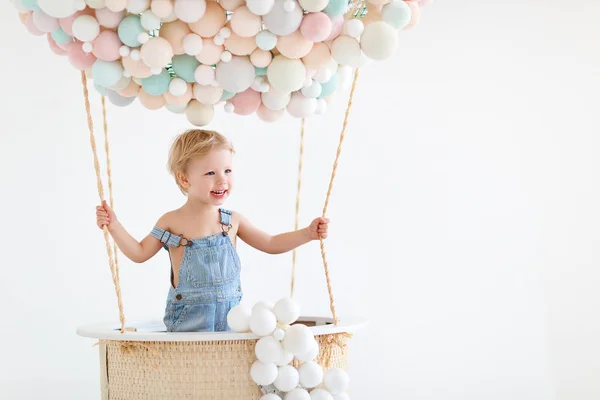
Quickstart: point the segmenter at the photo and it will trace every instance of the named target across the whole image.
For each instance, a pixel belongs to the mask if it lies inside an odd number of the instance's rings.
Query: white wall
[[[599,132],[600,4],[594,1],[439,1],[425,11],[420,27],[401,36],[401,48],[393,60],[363,69],[329,214],[332,220],[328,251],[339,313],[369,316],[372,325],[354,338],[351,349],[351,381],[354,399],[459,400],[589,400],[600,396],[599,306],[600,204]],[[99,396],[97,350],[92,341],[74,335],[78,325],[119,319],[102,236],[94,223],[94,207],[98,201],[78,72],[48,50],[44,39],[27,34],[9,3],[0,5],[1,35],[2,119],[0,145],[2,279],[0,283],[0,299],[3,306],[0,397],[4,399],[95,399]],[[123,223],[139,238],[148,233],[158,216],[183,202],[164,166],[171,137],[188,126],[185,118],[165,111],[148,112],[137,103],[126,109],[109,108],[116,206]],[[230,116],[220,111],[211,127],[226,133],[237,147],[237,190],[228,206],[248,215],[260,227],[274,233],[292,228],[293,222],[299,122],[290,118],[269,126],[254,118]],[[341,94],[327,115],[309,121],[301,221],[305,223],[320,213],[348,92]],[[121,257],[121,282],[127,319],[161,318],[169,273],[166,252],[144,265],[134,265]],[[273,300],[287,294],[291,255],[268,256],[241,246],[246,301]],[[328,314],[328,303],[317,242],[299,250],[298,298],[307,314]],[[100,127],[98,97],[93,94],[96,123]]]

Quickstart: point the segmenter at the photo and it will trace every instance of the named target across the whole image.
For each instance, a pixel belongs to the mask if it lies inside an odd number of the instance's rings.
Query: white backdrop
[[[421,26],[401,35],[401,47],[392,60],[363,68],[329,213],[332,220],[328,251],[339,314],[367,315],[372,323],[351,341],[351,386],[354,399],[459,400],[586,400],[600,397],[599,263],[600,259],[599,121],[600,65],[600,3],[592,0],[569,2],[554,0],[500,1],[439,1],[425,10]],[[0,399],[96,399],[99,395],[97,350],[91,340],[75,336],[76,326],[119,318],[102,235],[93,222],[98,198],[78,73],[48,49],[44,38],[28,35],[8,1],[0,3],[3,96],[0,147],[2,277],[0,291],[3,308]],[[189,126],[185,118],[164,111],[148,112],[137,103],[125,109],[109,108],[116,210],[124,225],[139,239],[149,232],[159,215],[184,201],[166,170],[167,149],[173,136]],[[237,188],[227,206],[246,214],[258,226],[273,233],[292,229],[300,122],[289,117],[269,126],[252,117],[232,116],[219,111],[212,126],[230,137],[236,147]],[[301,217],[303,225],[321,213],[347,95],[341,93],[327,115],[309,120]],[[121,282],[127,319],[161,318],[170,272],[165,251],[144,265],[134,265],[121,256]],[[275,300],[288,292],[291,255],[269,256],[240,245],[246,301]],[[297,298],[306,314],[328,315],[328,299],[317,242],[299,250]],[[96,125],[100,129],[98,96],[92,90]]]

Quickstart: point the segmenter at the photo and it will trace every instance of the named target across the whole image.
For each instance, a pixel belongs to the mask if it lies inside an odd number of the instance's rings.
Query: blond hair
[[[183,194],[187,193],[178,178],[177,173],[185,174],[190,161],[195,158],[202,157],[208,154],[212,149],[224,149],[229,150],[234,154],[234,148],[227,138],[223,135],[215,131],[200,129],[190,129],[177,136],[172,145],[169,153],[168,164],[168,169],[175,179],[176,183]]]

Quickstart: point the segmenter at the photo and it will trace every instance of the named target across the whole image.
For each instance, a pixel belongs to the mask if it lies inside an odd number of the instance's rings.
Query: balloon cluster
[[[252,332],[260,337],[255,346],[256,360],[251,367],[250,374],[254,382],[261,387],[264,394],[259,400],[350,400],[346,392],[350,378],[343,369],[334,368],[324,371],[322,366],[315,362],[319,351],[319,346],[311,330],[304,324],[295,323],[299,317],[299,305],[289,298],[283,298],[274,304],[259,302],[250,309],[241,304],[235,307],[227,314],[227,322],[234,332]],[[291,363],[295,360],[301,363],[297,369]]]
[[[176,113],[185,113],[189,121],[196,126],[204,126],[213,119],[215,105],[223,103],[225,111],[243,115],[257,114],[262,120],[270,122],[279,119],[286,111],[294,117],[303,118],[324,112],[336,91],[350,84],[353,68],[359,68],[371,60],[383,60],[392,56],[398,45],[398,31],[414,26],[420,18],[420,7],[432,0],[11,0],[20,13],[21,20],[32,35],[45,35],[53,52],[67,57],[73,67],[86,72],[93,81],[97,90],[117,106],[127,106],[137,98],[148,109],[155,110],[164,107]]]

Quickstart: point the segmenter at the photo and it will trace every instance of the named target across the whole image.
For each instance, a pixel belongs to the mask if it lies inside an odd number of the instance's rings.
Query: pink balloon
[[[248,115],[253,113],[257,111],[261,104],[261,97],[260,93],[253,90],[254,89],[249,88],[243,92],[237,94],[230,100],[234,106],[234,112],[239,115]]]
[[[291,59],[298,59],[308,55],[314,45],[313,41],[309,40],[298,30],[288,35],[280,36],[276,46],[278,51],[284,56]]]
[[[126,13],[125,10],[118,12],[114,12],[107,8],[96,9],[96,19],[100,25],[106,28],[113,29],[117,28],[124,17]]]
[[[325,43],[319,42],[321,43],[314,43],[314,44],[311,50],[307,55],[302,58],[303,63],[307,69],[315,70],[315,73],[325,65],[332,60],[332,59],[329,47]]]
[[[122,44],[117,33],[111,30],[107,30],[101,32],[98,36],[93,42],[93,54],[98,58],[105,61],[114,61],[118,60],[121,56],[119,51]]]
[[[125,70],[133,77],[140,78],[140,79],[150,77],[152,74],[151,70],[141,59],[134,61],[130,56],[122,57],[122,63]]]
[[[59,24],[61,28],[62,28],[64,32],[71,36],[73,36],[72,30],[72,26],[74,21],[78,16],[83,15],[94,15],[94,10],[89,8],[83,9],[85,10],[75,12],[74,14],[68,17],[59,19]]]
[[[421,3],[417,3],[416,1],[406,1],[407,5],[410,7],[411,11],[411,19],[409,23],[409,24],[403,29],[408,30],[412,28],[419,23],[420,19],[420,7]]]
[[[324,40],[329,41],[330,41],[336,38],[341,34],[343,27],[344,23],[344,19],[343,16],[342,16],[331,19],[332,25],[332,29],[330,35]]]
[[[135,97],[137,96],[140,89],[140,85],[136,84],[134,80],[131,80],[126,88],[125,88],[121,90],[117,91],[117,93],[124,97]]]
[[[309,13],[303,18],[300,29],[304,38],[313,42],[320,42],[328,39],[332,32],[333,26],[332,20],[324,12],[318,12],[314,13]]]
[[[278,110],[272,110],[261,104],[257,111],[256,110],[257,115],[262,121],[269,122],[273,122],[279,119],[283,116],[285,112],[285,108]]]
[[[36,26],[33,20],[33,14],[29,14],[25,24],[26,27],[29,32],[30,33],[36,36],[41,36],[45,34],[45,33],[39,30]]]
[[[68,57],[69,61],[76,69],[81,70],[85,70],[91,67],[95,63],[96,59],[93,53],[85,53],[82,48],[83,42],[74,42],[69,48],[68,53]]]
[[[59,47],[52,37],[49,33],[46,35],[51,50],[56,54],[60,56],[64,56],[68,54],[69,53],[65,50]]]
[[[57,45],[57,46],[66,51],[68,51],[70,47],[71,46],[76,43],[75,41],[71,41],[65,44],[56,43]]]

